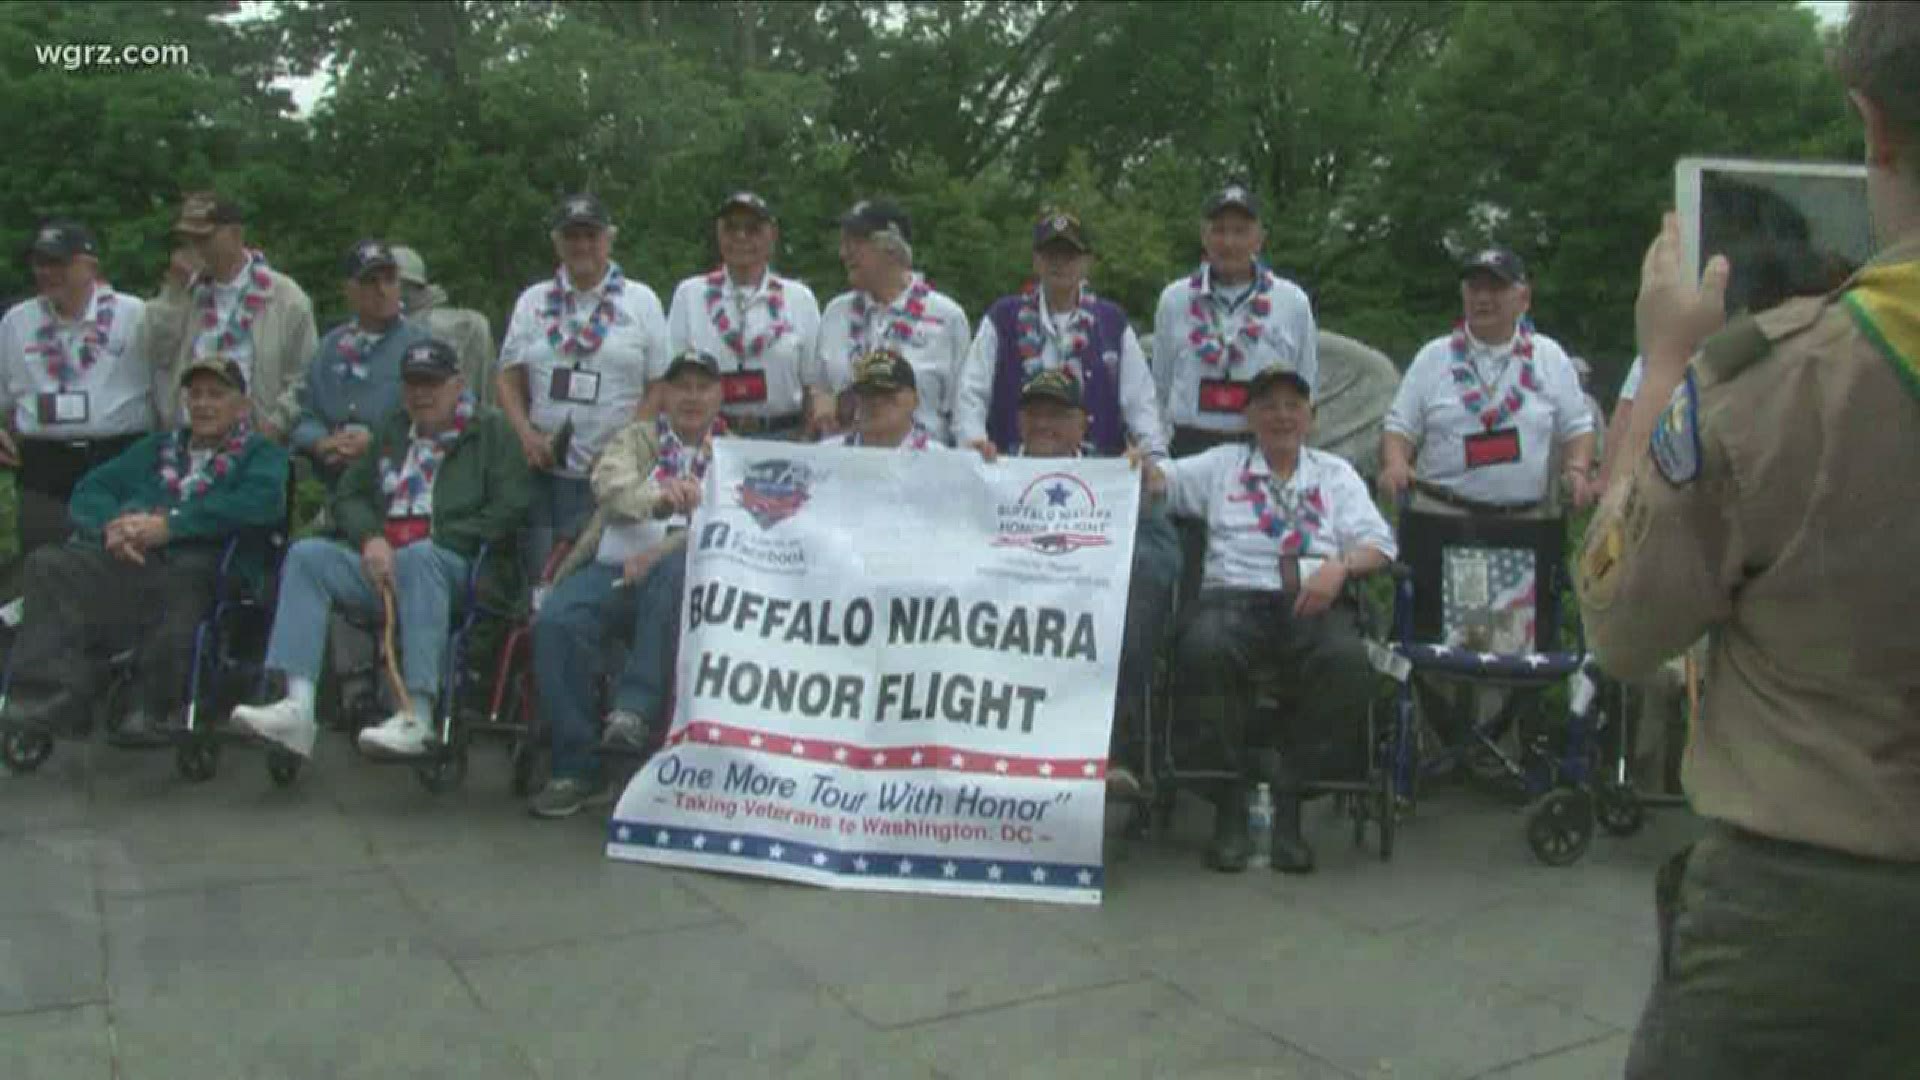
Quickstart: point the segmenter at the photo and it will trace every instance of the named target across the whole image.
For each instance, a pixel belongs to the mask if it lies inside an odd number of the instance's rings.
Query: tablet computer
[[[1732,263],[1727,306],[1729,314],[1770,308],[1793,296],[1830,292],[1872,255],[1873,243],[1864,165],[1855,164],[1688,157],[1676,163],[1676,208],[1681,216],[1690,273],[1696,277],[1706,257],[1723,253]]]

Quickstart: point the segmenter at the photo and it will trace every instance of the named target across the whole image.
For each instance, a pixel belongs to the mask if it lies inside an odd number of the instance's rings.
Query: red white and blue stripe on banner
[[[685,827],[616,818],[608,825],[611,845],[640,847],[686,856],[678,861],[720,869],[739,869],[740,863],[759,863],[761,872],[784,867],[790,876],[837,875],[864,879],[862,886],[891,882],[935,881],[950,884],[972,884],[991,891],[1014,887],[1037,890],[1097,890],[1103,886],[1103,868],[1099,865],[956,857],[940,855],[831,848],[760,834]]]

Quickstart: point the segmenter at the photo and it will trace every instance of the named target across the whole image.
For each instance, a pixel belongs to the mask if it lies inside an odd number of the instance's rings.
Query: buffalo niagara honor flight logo
[[[1020,547],[1048,556],[1066,555],[1084,548],[1108,545],[1113,522],[1111,512],[1099,507],[1091,489],[1078,477],[1062,471],[1039,476],[1028,485],[1016,502],[999,507],[999,534],[993,542],[996,547]]]
[[[784,460],[757,462],[747,470],[745,478],[736,488],[737,504],[748,513],[763,530],[768,530],[799,512],[809,499],[813,473],[805,463]]]

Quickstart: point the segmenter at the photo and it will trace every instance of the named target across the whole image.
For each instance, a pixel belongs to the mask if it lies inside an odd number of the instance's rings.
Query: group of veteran
[[[404,662],[402,707],[358,737],[368,752],[411,756],[430,748],[450,619],[480,558],[482,593],[517,611],[533,584],[548,582],[533,627],[537,695],[552,732],[555,769],[532,809],[561,817],[606,794],[599,751],[645,745],[665,724],[685,567],[682,529],[696,507],[714,436],[829,441],[843,446],[1044,456],[1130,454],[1164,504],[1149,498],[1138,525],[1111,773],[1116,790],[1138,789],[1140,714],[1173,611],[1183,610],[1182,715],[1225,731],[1230,767],[1252,778],[1245,747],[1279,749],[1281,869],[1309,870],[1313,859],[1297,829],[1297,796],[1338,759],[1364,676],[1345,583],[1392,558],[1395,545],[1352,466],[1308,447],[1318,376],[1317,333],[1306,293],[1265,266],[1259,201],[1246,185],[1228,184],[1205,201],[1196,225],[1204,261],[1163,290],[1153,321],[1151,365],[1123,309],[1093,291],[1096,239],[1073,212],[1048,209],[1033,225],[1031,282],[989,306],[979,325],[915,269],[913,221],[886,199],[859,201],[838,222],[847,289],[821,307],[809,286],[775,271],[780,220],[762,195],[737,190],[718,202],[711,221],[718,266],[678,282],[668,308],[614,258],[620,232],[606,206],[589,192],[562,198],[547,223],[557,267],[517,298],[495,359],[483,317],[448,307],[415,251],[370,238],[353,244],[341,264],[349,320],[317,337],[307,295],[246,244],[244,213],[220,195],[190,195],[176,227],[181,240],[160,298],[144,306],[99,282],[91,235],[75,222],[51,222],[34,241],[39,298],[9,313],[0,346],[10,410],[5,452],[27,473],[38,546],[58,538],[78,479],[175,415],[187,373],[245,395],[248,438],[291,447],[326,488],[325,535],[296,544],[286,558],[267,661],[287,681],[284,699],[236,712],[238,724],[303,755],[316,737],[315,699],[334,609],[376,616],[392,594]],[[1569,442],[1573,468],[1590,419],[1563,410],[1566,358],[1526,323],[1525,271],[1509,252],[1476,259],[1462,278],[1467,324],[1417,357],[1389,424],[1387,483],[1405,487],[1417,449],[1421,492],[1439,499],[1507,498],[1540,480],[1543,438]],[[1254,730],[1251,670],[1271,660],[1318,688],[1278,732]],[[1223,785],[1212,861],[1226,870],[1244,865],[1247,785]],[[190,453],[180,464],[186,493],[232,481]],[[123,535],[154,542],[136,521]]]

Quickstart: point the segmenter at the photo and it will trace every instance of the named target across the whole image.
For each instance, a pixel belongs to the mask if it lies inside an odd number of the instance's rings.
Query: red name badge
[[[1517,429],[1507,428],[1466,436],[1464,440],[1465,460],[1467,468],[1473,469],[1516,462],[1521,459],[1521,444]]]
[[[392,548],[398,549],[428,538],[431,531],[431,519],[428,515],[402,518],[390,518],[385,522],[384,531],[385,538]]]
[[[730,405],[764,403],[767,399],[767,387],[766,376],[763,371],[739,371],[722,376],[723,403]]]
[[[1244,412],[1248,399],[1248,384],[1225,379],[1201,380],[1199,394],[1199,406],[1202,412],[1238,414]]]

